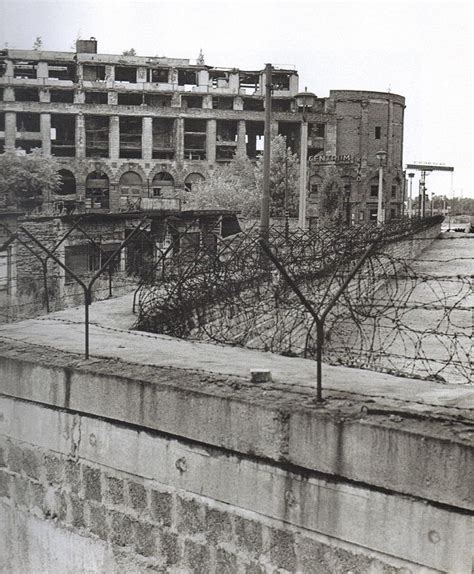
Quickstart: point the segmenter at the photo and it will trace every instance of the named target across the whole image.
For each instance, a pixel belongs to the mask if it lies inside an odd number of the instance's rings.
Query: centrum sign
[[[310,156],[308,159],[309,162],[318,163],[353,163],[355,159],[352,155],[348,154],[344,155],[327,155],[323,154],[323,155],[319,154],[319,155]]]

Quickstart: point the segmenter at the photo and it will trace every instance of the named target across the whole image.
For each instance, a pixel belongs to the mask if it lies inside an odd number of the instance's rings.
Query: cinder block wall
[[[470,571],[473,492],[468,470],[472,467],[472,444],[465,425],[447,411],[442,415],[450,424],[399,414],[395,420],[365,413],[356,395],[351,395],[351,410],[343,413],[319,408],[311,402],[312,390],[253,385],[236,378],[110,362],[85,363],[78,357],[58,353],[45,355],[26,346],[13,345],[0,351],[0,572],[60,574],[83,572],[257,573],[322,572],[409,574]]]

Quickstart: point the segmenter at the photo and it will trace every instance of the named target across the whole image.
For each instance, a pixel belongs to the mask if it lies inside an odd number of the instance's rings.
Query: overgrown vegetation
[[[237,156],[232,162],[215,168],[205,181],[193,187],[193,191],[184,196],[186,207],[195,209],[212,208],[219,208],[240,211],[242,216],[251,218],[259,216],[263,184],[263,156],[259,157],[255,164],[246,157]],[[291,216],[296,215],[298,204],[299,163],[297,156],[286,146],[286,140],[284,136],[279,135],[272,139],[271,154],[270,179],[271,207],[272,216],[284,216],[285,200],[285,193],[287,193],[288,207]]]
[[[23,150],[19,149],[9,149],[0,155],[0,205],[30,210],[41,205],[43,200],[60,189],[61,179],[59,173],[60,165],[54,157],[44,155],[41,149],[35,149],[27,155]]]

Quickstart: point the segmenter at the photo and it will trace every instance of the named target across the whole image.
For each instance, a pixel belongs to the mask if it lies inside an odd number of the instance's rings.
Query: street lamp
[[[313,92],[308,92],[306,87],[304,92],[297,93],[295,96],[296,105],[302,110],[301,137],[300,158],[300,171],[299,194],[299,226],[302,230],[306,228],[306,204],[307,160],[308,125],[306,115],[306,109],[312,107],[316,96]]]
[[[408,214],[411,219],[413,215],[412,212],[412,184],[415,173],[411,171],[408,175],[410,184],[409,189],[408,209]]]
[[[377,218],[377,225],[381,226],[384,222],[383,205],[383,167],[387,154],[386,150],[381,150],[375,154],[379,162],[379,170],[378,193]]]
[[[347,181],[344,186],[344,193],[343,200],[344,198],[345,221],[347,226],[351,226],[351,193],[352,189],[351,178],[348,176]]]

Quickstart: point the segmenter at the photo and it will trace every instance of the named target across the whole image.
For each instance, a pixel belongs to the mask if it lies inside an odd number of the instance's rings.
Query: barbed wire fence
[[[218,243],[213,253],[203,248],[193,260],[176,260],[169,273],[159,281],[144,280],[138,292],[138,329],[184,338],[214,342],[316,359],[317,401],[322,399],[322,362],[376,370],[407,376],[468,383],[471,379],[469,360],[472,324],[470,319],[472,282],[471,276],[420,273],[410,261],[430,242],[429,233],[439,221],[435,218],[427,220],[397,221],[383,227],[365,226],[288,232],[276,227],[271,229],[268,242],[262,242],[257,228]],[[262,265],[262,249],[271,262],[270,266]]]
[[[263,242],[257,226],[224,239],[215,228],[201,230],[198,239],[193,226],[164,219],[157,231],[145,216],[128,227],[125,238],[118,242],[116,233],[92,233],[81,216],[71,222],[68,231],[49,241],[22,224],[15,231],[0,223],[7,236],[0,251],[15,242],[37,262],[38,272],[36,279],[43,286],[25,306],[27,316],[32,303],[47,312],[58,307],[54,285],[66,276],[79,288],[84,306],[85,355],[89,357],[89,308],[98,279],[108,282],[108,297],[124,286],[133,296],[133,311],[137,316],[135,329],[179,337],[309,358],[316,361],[316,400],[322,400],[322,362],[388,372],[399,375],[467,383],[472,380],[469,361],[472,330],[472,276],[425,273],[411,260],[432,240],[437,219],[395,221],[380,228],[370,225],[323,228],[307,231],[276,225],[271,228],[268,242]],[[66,264],[62,247],[80,241],[98,254],[99,262],[90,273],[81,274]],[[78,294],[63,294],[59,308],[78,301]],[[117,263],[126,250],[126,270],[117,274]],[[10,311],[0,307],[0,313],[7,315]]]
[[[96,238],[82,227],[83,220],[79,217],[58,240],[40,238],[22,224],[15,231],[0,221],[0,226],[6,235],[6,239],[0,247],[0,251],[4,251],[17,242],[33,259],[39,263],[40,271],[28,261],[29,275],[24,279],[30,279],[34,283],[41,276],[42,289],[36,292],[36,297],[27,297],[26,303],[11,302],[12,297],[8,298],[8,305],[1,308],[0,312],[4,319],[12,320],[12,306],[21,317],[21,307],[26,308],[26,316],[31,315],[33,308],[37,312],[42,309],[48,314],[51,310],[52,291],[54,293],[53,298],[60,306],[67,306],[67,298],[77,299],[77,293],[56,295],[57,285],[66,278],[76,284],[82,292],[84,308],[84,348],[85,358],[89,358],[89,325],[89,309],[93,300],[94,286],[99,278],[107,274],[108,280],[108,294],[110,298],[113,294],[113,282],[114,272],[117,268],[117,262],[124,249],[146,231],[149,225],[145,216],[135,225],[131,225],[126,236],[117,246],[116,242],[113,249],[106,250],[102,240],[111,238],[103,234]],[[92,247],[95,255],[98,259],[93,269],[85,273],[80,273],[65,263],[65,258],[59,255],[58,250],[74,233],[76,241],[81,238],[81,248],[85,253],[88,247]],[[9,287],[16,292],[18,287],[17,277]],[[55,264],[52,270],[49,261]],[[119,286],[116,282],[115,287]]]

